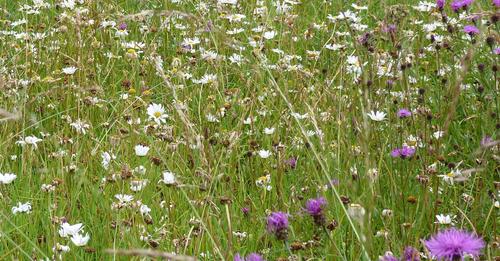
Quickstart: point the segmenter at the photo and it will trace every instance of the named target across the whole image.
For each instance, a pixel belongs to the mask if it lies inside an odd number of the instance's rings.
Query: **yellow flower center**
[[[160,118],[161,114],[162,113],[158,111],[154,113],[154,115],[156,118]]]

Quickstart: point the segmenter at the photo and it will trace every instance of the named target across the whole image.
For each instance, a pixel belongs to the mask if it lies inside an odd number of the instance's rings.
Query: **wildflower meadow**
[[[0,0],[0,260],[232,260],[236,261],[287,260],[375,260],[386,261],[455,260],[500,260],[500,237],[496,232],[500,217],[500,93],[498,69],[500,50],[500,0],[75,0]]]

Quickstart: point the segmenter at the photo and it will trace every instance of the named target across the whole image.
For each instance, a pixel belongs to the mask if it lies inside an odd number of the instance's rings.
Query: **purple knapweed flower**
[[[370,33],[366,33],[364,34],[358,38],[358,43],[365,46],[367,45],[371,36]]]
[[[500,7],[500,0],[493,0],[493,4],[497,7]]]
[[[399,118],[403,118],[410,117],[412,115],[411,111],[407,110],[409,109],[402,108],[404,109],[400,109],[397,113],[397,115]]]
[[[339,180],[334,178],[335,179],[330,180],[330,181],[327,185],[328,188],[332,188],[331,187],[339,185],[340,181]]]
[[[395,33],[397,29],[397,26],[394,24],[389,24],[385,26],[382,29],[383,32],[388,33]]]
[[[246,258],[246,261],[264,261],[264,258],[258,254],[254,253],[249,254]]]
[[[241,209],[241,210],[243,214],[243,215],[248,216],[249,212],[249,208],[248,207],[244,207],[242,208]]]
[[[315,224],[320,225],[320,226],[325,224],[325,219],[323,211],[323,207],[327,204],[326,198],[321,197],[313,199],[309,199],[306,203],[306,207],[305,209],[309,215],[313,217]]]
[[[321,215],[323,210],[323,206],[326,205],[326,199],[322,197],[318,197],[320,198],[309,199],[306,203],[306,210],[308,213],[308,214],[312,216]]]
[[[453,11],[457,12],[461,9],[465,9],[466,8],[472,4],[474,0],[456,0],[451,3],[451,7]]]
[[[404,253],[401,259],[401,261],[420,261],[420,254],[418,250],[410,246],[405,248]]]
[[[288,235],[288,214],[281,212],[274,212],[272,213],[267,218],[267,231],[270,233],[274,234],[278,239],[282,240],[286,240]]]
[[[458,12],[462,7],[462,1],[460,0],[456,0],[452,2],[450,6],[451,6],[451,7],[454,12]]]
[[[479,34],[480,32],[478,28],[476,26],[472,25],[468,25],[464,26],[464,32],[472,36],[472,35]]]
[[[487,135],[483,137],[480,142],[480,146],[486,148],[491,146],[494,145],[494,141],[496,141],[489,136]]]
[[[181,48],[184,52],[188,52],[192,50],[192,46],[187,44],[183,44],[182,43]]]
[[[256,253],[252,253],[243,258],[238,254],[235,255],[234,260],[235,261],[265,261],[263,257]]]
[[[397,158],[397,157],[405,159],[405,158],[409,158],[414,155],[415,151],[416,151],[414,148],[406,146],[401,147],[403,148],[397,148],[392,151],[391,154],[392,157]]]
[[[441,10],[443,9],[445,4],[445,0],[437,0],[436,3],[437,8]]]
[[[394,85],[394,81],[390,79],[386,81],[386,84],[388,88],[390,88]]]
[[[500,47],[498,48],[496,48],[493,52],[495,53],[493,54],[500,55]]]
[[[290,158],[286,160],[285,159],[285,164],[292,169],[295,169],[297,164],[297,159],[296,157],[292,157]]]
[[[438,232],[437,234],[427,241],[425,241],[425,245],[433,256],[439,260],[463,260],[463,257],[467,254],[475,256],[479,255],[481,250],[485,245],[484,241],[480,238],[466,231],[458,230],[454,228],[452,228]]]
[[[127,29],[127,24],[125,23],[121,23],[118,28],[119,30],[123,30],[122,31]]]

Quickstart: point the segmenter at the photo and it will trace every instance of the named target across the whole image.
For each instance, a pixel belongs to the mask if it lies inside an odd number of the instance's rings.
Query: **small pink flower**
[[[466,25],[464,28],[464,32],[470,35],[472,35],[479,34],[480,32],[478,28],[476,26],[472,25]]]
[[[409,158],[414,155],[415,151],[415,149],[407,146],[403,146],[402,148],[398,148],[394,149],[391,153],[391,156],[395,158],[403,158],[401,159]]]
[[[402,108],[404,109],[400,109],[397,113],[397,115],[399,118],[403,118],[410,117],[412,115],[411,111],[407,110],[409,109]]]

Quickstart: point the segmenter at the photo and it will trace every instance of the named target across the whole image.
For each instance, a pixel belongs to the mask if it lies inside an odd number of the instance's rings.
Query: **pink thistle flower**
[[[451,3],[451,7],[453,11],[458,12],[461,8],[465,9],[472,4],[474,0],[456,0]]]
[[[425,244],[431,254],[439,260],[463,260],[462,258],[467,254],[475,256],[479,255],[481,250],[485,245],[484,241],[480,238],[467,231],[458,230],[454,228],[452,228],[442,231],[441,231],[425,242]]]
[[[276,237],[281,240],[286,240],[288,235],[288,214],[287,214],[283,212],[275,212],[271,213],[267,218],[267,231],[270,233],[275,234]]]
[[[122,30],[126,30],[128,26],[127,25],[126,23],[121,23],[118,28],[118,29],[124,31]]]
[[[411,111],[407,110],[409,109],[402,108],[404,109],[400,109],[397,113],[397,115],[399,118],[403,118],[410,117],[412,115]]]
[[[420,261],[420,254],[418,250],[410,246],[409,246],[405,248],[404,253],[401,259],[401,261]]]
[[[476,26],[472,25],[468,25],[464,26],[464,32],[472,36],[472,35],[479,34],[480,32],[478,28]]]
[[[397,158],[397,157],[405,159],[405,158],[409,158],[414,155],[415,151],[416,151],[414,148],[406,146],[401,147],[403,148],[397,148],[392,151],[391,154],[392,157]]]
[[[437,0],[436,3],[437,8],[441,10],[443,9],[445,4],[445,0]]]
[[[314,218],[314,222],[318,225],[324,225],[325,221],[325,218],[323,212],[323,208],[327,203],[325,198],[321,197],[313,199],[309,199],[306,203],[306,207],[305,209],[308,214]]]
[[[254,253],[252,253],[248,255],[247,256],[242,258],[239,254],[236,254],[235,258],[234,256],[234,261],[265,261],[263,257],[258,254]]]

